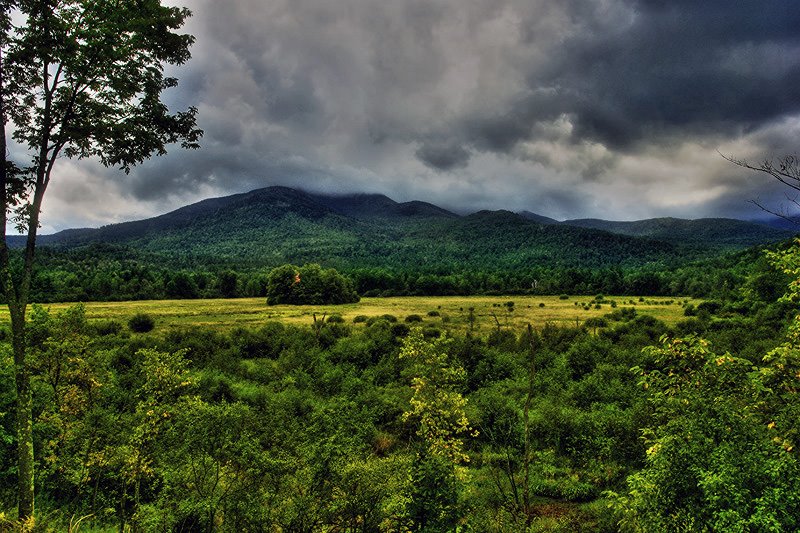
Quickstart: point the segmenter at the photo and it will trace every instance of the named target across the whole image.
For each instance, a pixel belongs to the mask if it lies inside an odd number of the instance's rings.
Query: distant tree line
[[[672,268],[664,263],[633,268],[585,268],[534,266],[523,268],[449,269],[393,266],[367,268],[335,265],[344,279],[333,278],[326,268],[305,266],[309,269],[300,286],[289,291],[299,267],[281,266],[285,281],[283,292],[272,293],[273,300],[314,302],[330,300],[323,292],[354,292],[363,297],[425,295],[574,294],[578,295],[623,294],[650,296],[682,295],[707,298],[730,299],[742,291],[749,291],[762,300],[770,300],[781,294],[787,282],[786,276],[772,268],[758,249]],[[230,262],[188,269],[182,263],[170,263],[157,256],[139,256],[124,248],[94,248],[78,251],[42,250],[40,264],[34,271],[32,302],[69,301],[120,301],[124,300],[268,297],[271,267],[242,267]],[[352,301],[352,295],[346,298],[333,298],[337,301]],[[332,289],[320,289],[325,284],[337,286]]]

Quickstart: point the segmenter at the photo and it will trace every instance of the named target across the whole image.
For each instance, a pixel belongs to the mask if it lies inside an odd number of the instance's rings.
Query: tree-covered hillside
[[[674,219],[657,219],[635,223],[621,223],[576,221],[576,225],[544,223],[505,211],[484,211],[461,217],[425,202],[398,203],[382,195],[324,196],[282,187],[270,187],[232,196],[205,200],[151,219],[117,224],[95,229],[70,230],[42,238],[40,243],[64,249],[94,243],[113,243],[160,255],[171,261],[182,261],[184,267],[198,258],[211,262],[234,261],[244,267],[277,266],[284,263],[318,262],[341,268],[380,267],[452,270],[458,268],[529,268],[534,266],[596,268],[612,266],[634,267],[661,262],[670,265],[715,254],[719,248],[739,248],[786,239],[791,233],[747,222],[718,220],[678,221]],[[637,225],[635,230],[619,229],[623,226]],[[580,228],[577,223],[603,229]]]

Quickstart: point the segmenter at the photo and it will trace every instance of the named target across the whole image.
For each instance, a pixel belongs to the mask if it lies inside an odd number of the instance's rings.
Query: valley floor
[[[136,313],[146,313],[155,319],[157,328],[182,328],[186,326],[199,326],[222,330],[238,327],[260,326],[269,321],[278,321],[295,325],[311,325],[316,317],[339,315],[349,324],[358,316],[367,317],[394,316],[401,322],[411,315],[419,316],[425,324],[451,331],[465,332],[470,329],[470,307],[473,311],[472,330],[486,333],[499,325],[519,331],[529,323],[538,328],[547,323],[565,326],[583,325],[587,319],[599,318],[618,309],[631,306],[640,314],[649,315],[671,326],[684,318],[684,307],[687,303],[696,305],[699,300],[677,297],[606,296],[600,301],[590,296],[514,296],[440,296],[364,298],[357,304],[332,305],[266,305],[264,298],[130,301],[118,302],[86,302],[86,317],[90,320],[117,320],[125,322]],[[75,303],[52,303],[44,306],[55,312],[71,307]],[[8,322],[8,310],[4,306],[0,310],[0,321]]]

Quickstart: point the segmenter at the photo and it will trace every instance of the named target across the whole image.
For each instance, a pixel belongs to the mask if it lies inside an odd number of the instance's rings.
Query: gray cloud
[[[402,200],[422,198],[462,211],[478,208],[531,209],[556,217],[603,216],[617,218],[672,215],[738,214],[759,186],[747,183],[740,169],[732,169],[715,151],[756,158],[791,150],[797,138],[800,109],[800,12],[793,1],[755,2],[667,0],[404,0],[399,2],[292,0],[218,2],[214,0],[195,0],[190,4],[195,14],[186,29],[197,37],[192,60],[174,72],[181,82],[166,98],[175,109],[196,104],[205,134],[199,152],[175,152],[144,165],[128,177],[104,188],[102,194],[125,198],[126,214],[175,207],[199,196],[232,193],[276,183],[315,190],[381,192]],[[80,166],[88,181],[95,185],[111,174]],[[55,200],[50,217],[62,217]]]
[[[470,157],[470,153],[459,144],[427,142],[414,152],[416,157],[425,164],[433,169],[447,171],[466,167]]]

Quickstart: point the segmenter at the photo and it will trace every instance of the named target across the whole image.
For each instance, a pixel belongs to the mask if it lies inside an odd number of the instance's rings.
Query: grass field
[[[697,304],[695,300],[674,297],[644,298],[625,296],[608,297],[598,305],[590,296],[571,296],[566,300],[556,296],[448,296],[444,297],[410,297],[364,298],[359,303],[333,306],[267,306],[263,298],[191,300],[171,300],[85,303],[88,320],[117,320],[124,323],[136,313],[146,313],[156,318],[156,329],[179,328],[190,326],[199,326],[225,330],[237,327],[252,327],[276,320],[297,325],[312,325],[314,313],[318,319],[323,315],[340,314],[348,324],[359,314],[369,317],[390,314],[402,322],[408,315],[419,315],[425,323],[449,330],[466,330],[469,326],[469,309],[473,308],[474,321],[473,326],[476,331],[489,331],[499,323],[503,327],[521,329],[529,322],[535,327],[540,327],[549,322],[557,325],[576,325],[592,317],[600,317],[615,310],[609,302],[616,301],[617,308],[634,307],[638,314],[648,314],[671,325],[684,318],[682,303],[687,302]],[[44,306],[55,312],[75,304],[57,303]],[[8,311],[4,306],[0,311],[0,320],[8,324]],[[514,301],[513,311],[505,304]]]

